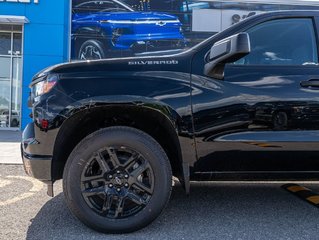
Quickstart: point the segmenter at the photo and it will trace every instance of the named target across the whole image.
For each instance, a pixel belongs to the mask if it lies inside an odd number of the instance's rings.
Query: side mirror
[[[250,39],[248,33],[240,33],[217,42],[212,46],[209,57],[209,62],[205,65],[204,72],[205,75],[218,79],[223,79],[224,75],[225,63],[232,63],[240,59],[250,53],[251,49],[250,44]]]

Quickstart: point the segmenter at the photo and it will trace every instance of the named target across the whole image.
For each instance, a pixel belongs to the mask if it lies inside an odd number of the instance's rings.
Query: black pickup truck
[[[141,229],[153,221],[162,211],[168,202],[172,187],[172,175],[179,179],[188,195],[191,181],[244,180],[319,180],[319,74],[318,57],[319,11],[292,11],[262,14],[243,21],[183,52],[162,56],[150,56],[69,63],[51,67],[36,75],[31,84],[30,102],[33,121],[24,130],[22,144],[22,156],[27,174],[48,184],[48,194],[53,196],[53,184],[56,180],[63,179],[65,199],[73,214],[90,227],[102,232],[123,233]]]

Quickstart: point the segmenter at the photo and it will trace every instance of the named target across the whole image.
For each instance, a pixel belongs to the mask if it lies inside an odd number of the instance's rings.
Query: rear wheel
[[[16,119],[13,119],[11,122],[11,127],[18,127],[19,123]]]
[[[168,158],[162,148],[153,138],[139,130],[127,127],[111,127],[96,132],[90,135],[80,142],[70,155],[65,168],[63,179],[63,184],[66,201],[72,213],[88,226],[96,230],[103,232],[117,233],[130,232],[143,228],[154,220],[163,210],[169,199],[171,191],[172,176],[171,169]]]
[[[273,125],[275,130],[285,130],[288,126],[288,118],[287,113],[283,112],[276,112],[273,117]]]

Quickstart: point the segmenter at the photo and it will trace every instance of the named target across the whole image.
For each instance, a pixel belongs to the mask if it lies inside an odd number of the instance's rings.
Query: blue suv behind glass
[[[105,1],[87,1],[80,3],[73,7],[72,32],[73,49],[72,54],[73,58],[85,60],[88,59],[101,59],[114,56],[126,56],[133,53],[150,52],[160,50],[164,50],[180,48],[184,48],[186,44],[185,38],[182,33],[182,24],[176,16],[157,12],[137,12],[127,5],[117,0],[109,0]]]

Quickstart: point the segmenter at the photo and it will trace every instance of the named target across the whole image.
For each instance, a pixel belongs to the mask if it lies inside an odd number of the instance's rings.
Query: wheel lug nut
[[[127,188],[129,187],[129,184],[127,183],[126,182],[124,186]]]
[[[111,179],[114,177],[111,175],[109,175],[108,178]]]
[[[126,174],[124,177],[127,179],[130,177]]]
[[[117,192],[120,192],[122,190],[119,188],[117,188]]]
[[[112,188],[113,186],[113,184],[109,184],[109,188]]]
[[[120,171],[117,171],[117,174],[120,174]]]

